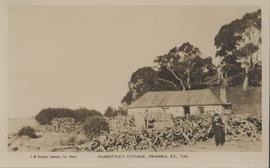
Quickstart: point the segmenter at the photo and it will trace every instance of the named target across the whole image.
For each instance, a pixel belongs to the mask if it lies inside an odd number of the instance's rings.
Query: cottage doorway
[[[184,114],[186,115],[190,115],[190,106],[183,106],[184,110]]]

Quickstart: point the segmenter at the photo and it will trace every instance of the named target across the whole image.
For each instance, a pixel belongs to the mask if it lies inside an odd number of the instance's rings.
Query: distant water
[[[14,119],[15,118],[11,119],[8,119],[8,133],[14,133],[18,132],[18,130],[25,126],[31,126],[35,127],[38,124],[36,120],[32,117],[32,118]]]

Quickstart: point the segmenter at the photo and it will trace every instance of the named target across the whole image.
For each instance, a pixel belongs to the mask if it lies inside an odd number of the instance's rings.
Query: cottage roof
[[[196,90],[178,91],[160,91],[148,92],[143,95],[130,105],[126,108],[137,108],[156,107],[161,107],[182,106],[189,106],[210,105],[217,105],[228,104],[219,99],[210,89],[204,89],[200,90]]]

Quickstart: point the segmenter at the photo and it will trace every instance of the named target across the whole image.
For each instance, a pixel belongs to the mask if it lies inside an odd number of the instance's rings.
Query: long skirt
[[[219,145],[223,145],[225,142],[225,132],[223,127],[219,126],[215,126],[215,130],[214,128],[215,132],[215,142],[217,146]]]

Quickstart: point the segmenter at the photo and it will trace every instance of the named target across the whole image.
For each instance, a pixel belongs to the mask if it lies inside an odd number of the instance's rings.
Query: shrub
[[[95,110],[91,110],[84,108],[79,108],[81,109],[76,109],[73,113],[73,118],[78,122],[85,122],[86,118],[94,116],[99,116],[103,115],[99,112]]]
[[[78,135],[74,134],[71,133],[68,137],[67,140],[67,145],[74,145],[76,140],[76,136]]]
[[[85,133],[88,137],[95,137],[99,135],[103,132],[109,132],[109,125],[107,121],[101,116],[92,116],[94,117],[87,118],[83,128]]]
[[[117,109],[113,109],[112,107],[108,107],[105,112],[104,115],[105,116],[110,118],[118,116],[118,115],[125,116],[127,115],[127,111],[124,109],[120,107]]]
[[[109,117],[113,117],[117,116],[116,110],[115,110],[111,107],[109,106],[105,111],[104,116]]]
[[[29,126],[24,126],[26,127],[21,128],[18,133],[18,136],[27,136],[31,138],[38,138],[38,136],[36,134],[35,128],[34,130],[33,128]]]
[[[61,142],[59,142],[61,146],[64,146],[75,145],[76,134],[72,134],[72,133],[68,135],[63,137],[60,141]]]
[[[40,124],[44,125],[45,124],[50,124],[51,122],[54,118],[69,117],[73,117],[73,110],[65,108],[49,108],[41,110],[41,111],[38,115],[37,114],[35,118]]]
[[[101,116],[101,113],[97,111],[93,110],[89,110],[85,108],[82,108],[75,110],[70,109],[66,108],[48,108],[40,111],[39,114],[36,115],[35,119],[42,125],[47,124],[51,124],[51,121],[55,118],[73,117],[76,121],[77,122],[84,122],[87,117],[95,116],[97,115]]]
[[[117,111],[117,115],[126,116],[127,116],[127,110],[123,109],[125,108],[119,107]]]
[[[86,135],[80,134],[78,134],[75,140],[76,144],[80,145],[85,143],[85,141],[86,143],[88,139]]]
[[[64,146],[69,145],[81,145],[85,143],[86,141],[87,143],[88,137],[84,136],[86,135],[72,133],[67,136],[63,137],[60,141],[60,145]]]

